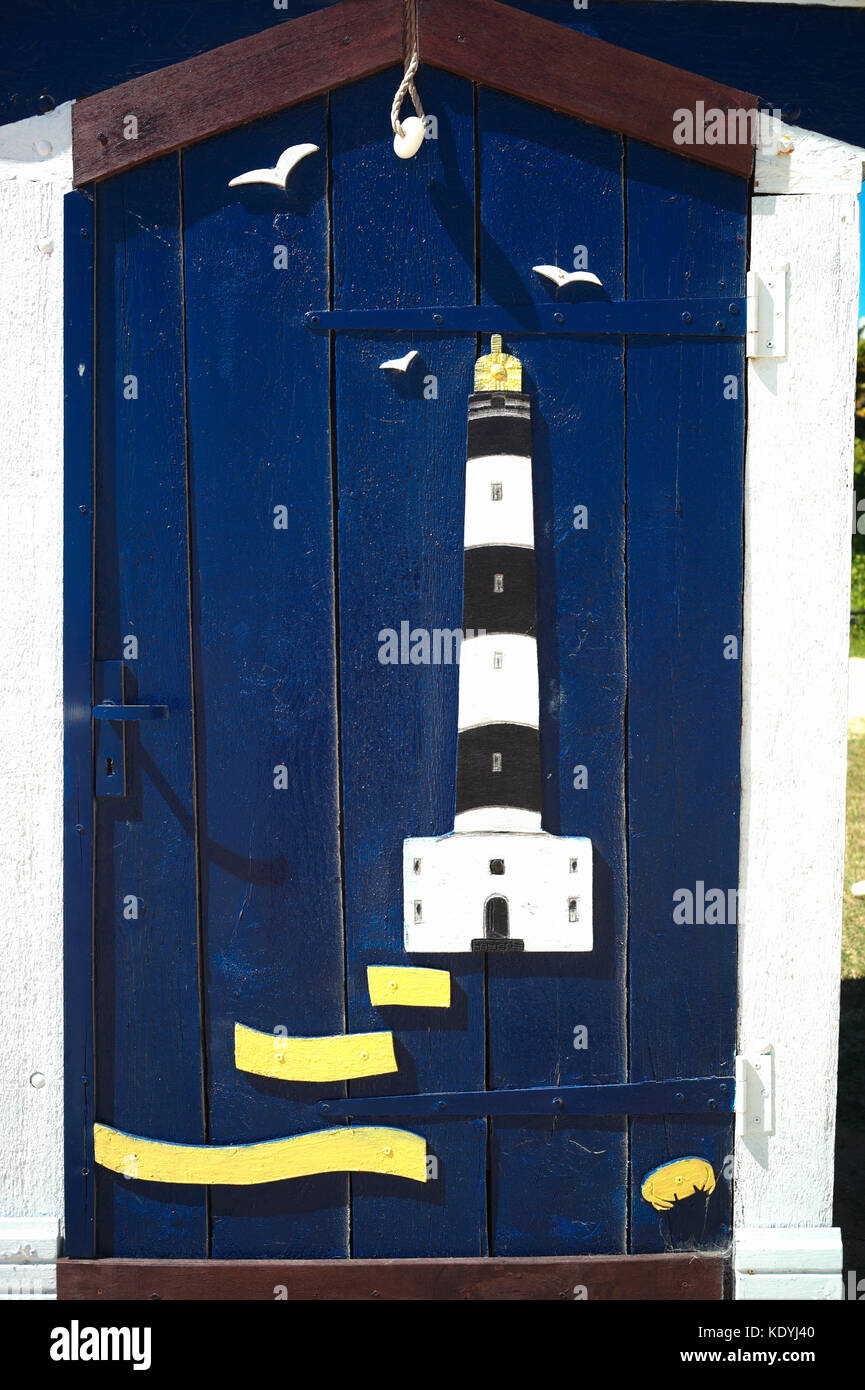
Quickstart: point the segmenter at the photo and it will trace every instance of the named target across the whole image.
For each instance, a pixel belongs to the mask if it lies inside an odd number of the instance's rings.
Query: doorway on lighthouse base
[[[492,943],[508,941],[510,937],[509,924],[509,912],[507,899],[501,896],[495,896],[488,899],[484,909],[484,930],[483,935],[486,943]]]

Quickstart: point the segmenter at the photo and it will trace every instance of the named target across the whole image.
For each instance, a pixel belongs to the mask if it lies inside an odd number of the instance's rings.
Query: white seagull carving
[[[581,282],[591,283],[600,286],[602,283],[596,275],[586,271],[578,271],[568,272],[557,266],[544,264],[533,266],[534,272],[552,281],[557,287],[561,288],[572,283]]]
[[[264,168],[248,171],[230,180],[229,187],[252,184],[262,184],[285,188],[290,174],[296,165],[307,156],[318,151],[320,147],[310,143],[303,143],[289,147],[280,155],[275,168]]]
[[[418,351],[413,349],[407,352],[403,358],[390,359],[380,363],[379,370],[392,370],[402,372],[406,372],[412,363],[419,355]]]

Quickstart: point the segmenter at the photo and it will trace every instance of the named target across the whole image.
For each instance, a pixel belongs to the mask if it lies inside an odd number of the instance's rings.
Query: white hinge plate
[[[789,266],[786,265],[766,272],[748,271],[747,279],[746,356],[753,359],[786,357],[787,349],[787,289]]]
[[[734,1109],[737,1116],[737,1130],[741,1136],[774,1134],[774,1050],[771,1045],[767,1045],[758,1052],[737,1056],[735,1063],[736,1092]]]

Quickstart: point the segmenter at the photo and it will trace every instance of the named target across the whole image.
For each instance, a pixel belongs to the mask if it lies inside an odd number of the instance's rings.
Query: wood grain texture
[[[120,660],[129,635],[137,640],[137,656],[126,661],[129,700],[168,704],[168,720],[128,726],[126,733],[127,796],[96,801],[95,912],[96,1119],[135,1133],[156,1134],[177,1142],[200,1143],[205,1139],[202,1093],[194,825],[194,790],[189,635],[182,255],[179,160],[172,155],[99,188],[96,199],[96,296],[97,336],[94,661]],[[203,1194],[190,1189],[161,1193],[100,1169],[97,1173],[97,1253],[155,1256],[207,1253]],[[127,915],[131,897],[136,917]]]
[[[382,629],[459,627],[466,408],[477,344],[465,337],[340,334],[332,347],[302,324],[303,310],[328,299],[330,211],[335,308],[472,302],[506,306],[555,292],[531,274],[539,261],[569,265],[580,244],[611,297],[624,294],[623,142],[617,135],[493,90],[477,93],[478,159],[475,164],[472,88],[461,78],[430,71],[424,96],[439,128],[410,165],[394,160],[380,115],[399,74],[392,70],[329,98],[316,100],[99,185],[102,312],[108,328],[100,345],[102,438],[97,657],[115,658],[121,634],[165,623],[159,655],[138,695],[170,704],[168,725],[136,733],[133,798],[144,771],[155,836],[136,849],[123,808],[105,809],[98,922],[111,923],[119,869],[172,887],[181,909],[181,948],[167,938],[165,911],[107,936],[98,1016],[110,1018],[103,1090],[146,1118],[97,1117],[143,1137],[197,1124],[186,1144],[252,1145],[321,1128],[313,1106],[323,1092],[237,1071],[233,1024],[301,1038],[380,1029],[366,974],[402,955],[401,852],[404,837],[449,830],[454,808],[458,666],[384,666],[378,659]],[[626,1081],[625,624],[625,379],[622,341],[560,335],[512,340],[533,397],[544,827],[555,834],[589,834],[595,849],[595,949],[589,959],[428,957],[453,975],[452,1006],[434,1016],[389,1010],[399,1071],[355,1083],[358,1096]],[[631,963],[631,1081],[730,1071],[735,930],[668,926],[675,886],[735,882],[739,666],[721,658],[724,635],[741,636],[741,403],[723,400],[724,374],[741,370],[741,343],[646,339],[630,346],[629,436],[631,888],[637,895]],[[423,1124],[433,1164],[424,1190],[384,1174],[212,1189],[213,1253],[219,1258],[280,1258],[589,1255],[625,1250],[628,1182],[626,1121],[491,1119],[472,1119]],[[746,182],[636,143],[627,178],[630,296],[742,293]],[[634,1248],[727,1244],[729,1120],[648,1120],[633,1123]],[[128,1253],[204,1255],[201,1192],[154,1194],[125,1176],[103,1176],[105,1225],[97,1250]],[[719,1179],[707,1217],[701,1197],[681,1206],[702,1216],[697,1228],[655,1213],[637,1195],[648,1169],[692,1153],[710,1161]],[[302,139],[321,146],[288,188],[228,188],[229,179]],[[202,1079],[190,848],[197,829],[207,1017]],[[170,1022],[157,992],[118,1042],[118,977],[136,1001],[169,959]],[[193,605],[188,606],[182,416],[185,327]],[[140,356],[146,363],[136,402],[110,394]],[[192,625],[198,824],[192,778],[188,649]],[[399,379],[378,364],[409,345],[421,358]],[[342,761],[346,952],[340,884],[338,750]],[[147,1089],[181,1058],[182,1095]],[[705,635],[718,621],[718,681],[707,677]],[[709,933],[699,953],[681,946],[684,931]],[[180,739],[176,774],[158,761]],[[588,767],[588,790],[573,785],[575,765]],[[328,209],[328,129],[332,130],[332,198]],[[574,528],[575,507],[588,508],[587,529]],[[154,307],[152,284],[169,286]]]
[[[319,99],[195,147],[183,155],[184,224],[193,586],[192,639],[194,658],[203,930],[206,955],[208,1142],[219,1144],[265,1140],[319,1128],[312,1105],[322,1092],[307,1083],[288,1084],[239,1072],[234,1064],[234,1023],[300,1037],[344,1032],[343,949],[338,828],[333,553],[327,344],[302,326],[301,310],[327,293],[328,266],[326,101]],[[212,1253],[216,1256],[328,1257],[347,1253],[347,1183],[341,1176],[320,1176],[255,1190],[212,1193]],[[271,162],[283,148],[298,141],[314,143],[324,152],[301,162],[287,192],[269,187],[227,188],[234,173]]]
[[[680,147],[674,143],[674,112],[681,107],[693,110],[699,100],[708,108],[752,110],[758,105],[756,97],[586,35],[574,34],[561,25],[516,10],[495,0],[419,0],[419,46],[422,63],[441,67],[482,84],[676,152],[705,163],[746,176],[752,171],[754,152],[750,143]]]
[[[510,337],[503,345],[523,360],[524,386],[533,396],[533,455],[543,806],[543,828],[556,835],[588,835],[593,843],[594,946],[590,955],[530,954],[489,959],[489,1087],[608,1083],[625,1080],[625,940],[627,905],[624,785],[625,624],[623,344],[621,338]],[[624,297],[622,143],[618,136],[499,93],[481,90],[478,99],[481,294],[483,302],[506,305],[557,294],[531,271],[540,262],[572,267],[577,243],[588,247],[588,264],[613,298]],[[490,1167],[491,1253],[495,1255],[583,1254],[624,1251],[626,1164],[624,1120],[492,1120]],[[588,528],[574,529],[574,507],[588,507]],[[588,768],[588,788],[574,788],[575,765]],[[587,1029],[587,1047],[575,1048],[575,1028]]]
[[[579,1258],[305,1261],[289,1262],[78,1260],[60,1259],[57,1266],[58,1298],[63,1301],[207,1300],[246,1301],[503,1301],[646,1300],[663,1301],[720,1300],[723,1296],[724,1260],[718,1256],[659,1255]]]
[[[466,415],[475,355],[473,339],[432,334],[391,339],[385,335],[345,334],[335,344],[336,451],[338,460],[343,802],[349,1029],[362,1032],[382,1022],[369,1000],[366,968],[399,960],[451,971],[452,1005],[432,1018],[414,1010],[387,1014],[395,1035],[399,1074],[385,1080],[352,1083],[354,1095],[482,1088],[484,1075],[483,971],[471,956],[405,957],[403,944],[402,845],[407,836],[447,833],[454,821],[458,665],[382,665],[377,634],[406,620],[414,628],[460,629]],[[473,95],[467,82],[429,72],[423,100],[438,117],[438,139],[425,141],[414,161],[394,159],[389,128],[382,119],[399,76],[394,71],[332,96],[334,307],[399,307],[438,302],[463,303],[474,299]],[[353,1253],[358,1256],[473,1255],[486,1251],[485,1123],[476,1119],[467,1123],[429,1122],[424,1128],[439,1173],[420,1194],[371,1177],[352,1179]],[[422,359],[404,380],[378,370],[395,349],[417,348]],[[437,379],[437,396],[425,398],[424,380]]]
[[[73,156],[75,185],[99,179],[319,95],[342,82],[350,82],[388,66],[402,57],[402,6],[398,0],[345,0],[340,4],[282,24],[76,102],[73,108]],[[138,119],[137,139],[124,138],[124,118],[131,113]]]
[[[732,1075],[735,1044],[737,927],[735,922],[681,924],[674,921],[675,891],[721,888],[725,894],[737,888],[741,651],[725,660],[725,640],[742,643],[744,342],[644,338],[629,341],[627,363],[628,453],[628,724],[630,891],[630,1081],[701,1074]],[[632,295],[741,294],[745,275],[748,189],[745,181],[630,141],[627,152],[628,294]],[[730,1116],[644,1119],[631,1122],[632,1250],[726,1246],[730,1238],[732,1126]],[[719,1181],[709,1198],[697,1194],[668,1213],[657,1214],[638,1192],[644,1176],[659,1165],[688,1155],[709,1160]],[[726,390],[731,379],[738,385],[735,399]]]

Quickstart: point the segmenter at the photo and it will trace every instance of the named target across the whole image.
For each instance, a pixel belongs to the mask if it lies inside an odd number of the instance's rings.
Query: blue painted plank
[[[628,347],[628,502],[630,950],[631,1081],[733,1072],[736,989],[736,925],[675,924],[674,892],[724,889],[736,890],[738,870],[739,757],[744,401],[744,349],[742,343],[638,339]],[[627,155],[628,295],[742,294],[745,276],[747,184],[733,177],[629,141]],[[728,1118],[640,1119],[632,1125],[632,1251],[724,1246],[729,1239],[732,1123]],[[689,1154],[708,1158],[720,1178],[711,1200],[696,1196],[669,1215],[655,1212],[638,1194],[644,1174],[666,1161]],[[725,659],[725,641],[737,642],[736,658]],[[737,382],[737,399],[725,399],[725,386]]]
[[[201,1143],[204,1138],[197,938],[193,760],[190,675],[179,163],[173,155],[101,185],[96,194],[97,341],[94,660],[126,660],[126,698],[129,703],[165,703],[172,713],[164,722],[126,725],[127,796],[97,801],[95,874],[96,1012],[97,1026],[96,1117],[125,1131],[178,1142]],[[97,1254],[120,1256],[203,1256],[206,1252],[206,1204],[201,1188],[166,1188],[99,1170],[97,1177]]]
[[[187,344],[194,593],[193,630],[201,847],[201,889],[206,953],[209,1141],[217,1144],[275,1138],[322,1127],[313,1107],[322,1087],[270,1080],[237,1071],[234,1061],[234,1022],[295,1035],[341,1033],[344,1028],[343,939],[340,893],[328,348],[301,324],[302,310],[327,293],[328,260],[326,103],[322,98],[196,147],[183,157],[187,306]],[[340,1174],[259,1187],[215,1189],[211,1199],[213,1257],[334,1257],[347,1253],[347,1180]],[[284,148],[303,141],[322,148],[295,168],[286,192],[269,186],[227,187],[231,178],[248,169],[273,165]]]
[[[63,823],[64,867],[64,1098],[65,1252],[71,1256],[88,1258],[94,1254],[93,1102],[92,893],[93,822],[92,782],[91,661],[93,501],[94,244],[92,195],[73,191],[64,200],[64,592],[64,800]]]
[[[475,355],[473,341],[432,334],[398,339],[354,333],[337,337],[335,386],[339,495],[339,605],[349,1026],[354,1030],[393,1026],[400,1071],[388,1079],[352,1084],[352,1094],[385,1094],[414,1090],[484,1088],[483,965],[469,956],[410,957],[412,963],[452,970],[454,999],[449,1010],[374,1010],[368,1001],[366,965],[405,962],[402,921],[402,841],[452,829],[455,799],[458,666],[381,664],[379,634],[387,628],[459,629],[462,610],[462,538],[467,404]],[[405,307],[436,302],[463,303],[474,299],[473,99],[470,84],[427,70],[424,74],[424,107],[438,119],[438,139],[426,140],[415,160],[400,162],[393,154],[388,112],[399,75],[394,71],[335,93],[332,99],[335,308]],[[453,1123],[417,1122],[439,1167],[423,1192],[406,1183],[360,1175],[352,1179],[353,1255],[365,1257],[468,1256],[486,1252],[485,1121],[469,1120]],[[413,347],[421,354],[406,380],[378,370],[380,362]],[[434,376],[437,396],[424,398],[424,380]]]
[[[524,362],[524,388],[533,395],[533,447],[544,828],[554,834],[590,836],[594,851],[594,948],[591,954],[489,957],[489,1086],[504,1087],[625,1081],[624,966],[626,899],[624,780],[625,630],[623,341],[573,337],[509,338],[505,342]],[[481,220],[480,265],[483,302],[508,305],[551,292],[530,268],[542,262],[573,269],[575,246],[587,246],[588,265],[614,299],[623,295],[622,145],[619,137],[482,88],[478,102]],[[622,1120],[492,1120],[491,1253],[499,1255],[586,1254],[624,1249],[626,1174],[625,1124]],[[574,788],[576,766],[587,768],[588,788]],[[577,506],[588,507],[587,529],[575,529]],[[587,1029],[587,1047],[575,1048],[575,1028]]]

